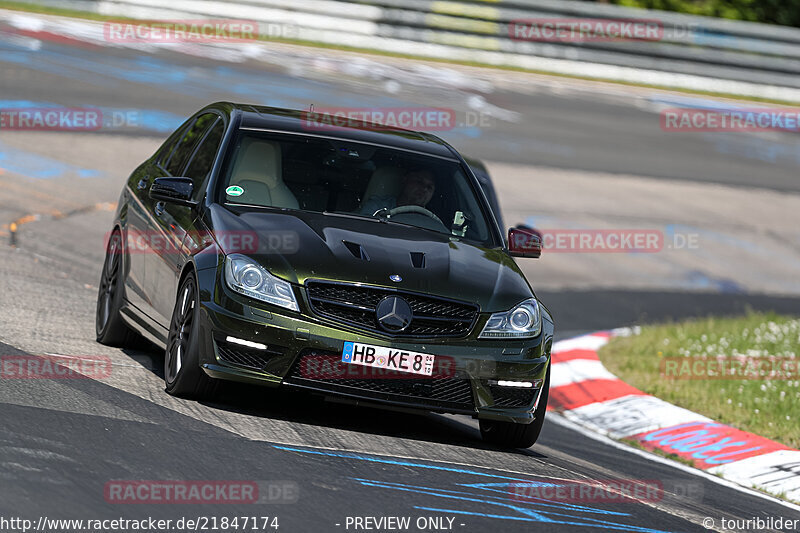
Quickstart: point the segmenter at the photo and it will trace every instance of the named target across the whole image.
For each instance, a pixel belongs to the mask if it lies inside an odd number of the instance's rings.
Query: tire
[[[164,376],[167,394],[190,399],[209,399],[214,397],[218,388],[218,381],[208,377],[199,365],[199,347],[200,343],[198,322],[199,312],[199,300],[196,277],[192,272],[185,277],[180,286],[171,322],[164,362]]]
[[[122,280],[122,256],[123,250],[121,233],[116,229],[112,234],[107,246],[106,255],[100,280],[96,312],[96,340],[102,344],[110,346],[123,347],[131,343],[137,335],[124,323],[120,313],[124,296],[124,286]]]
[[[485,442],[508,448],[530,448],[538,439],[544,424],[547,402],[549,397],[550,375],[550,368],[548,367],[541,398],[534,414],[534,421],[528,424],[487,420],[480,420],[479,424],[482,437]]]

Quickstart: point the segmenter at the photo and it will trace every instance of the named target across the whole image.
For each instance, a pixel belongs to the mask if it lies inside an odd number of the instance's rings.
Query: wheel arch
[[[195,276],[196,281],[197,279],[197,270],[194,262],[190,260],[182,267],[180,275],[178,279],[178,283],[177,285],[180,291],[180,287],[185,280],[190,274]]]

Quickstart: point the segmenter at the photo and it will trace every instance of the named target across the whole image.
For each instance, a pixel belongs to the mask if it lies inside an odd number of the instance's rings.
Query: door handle
[[[146,189],[148,185],[148,181],[145,179],[143,179],[139,181],[137,185],[137,189],[141,191],[142,190]]]
[[[155,204],[155,206],[154,211],[156,216],[161,217],[165,212],[166,206],[165,202],[161,201],[160,201]]]

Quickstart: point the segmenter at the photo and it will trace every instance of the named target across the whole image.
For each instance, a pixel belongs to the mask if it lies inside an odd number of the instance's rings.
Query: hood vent
[[[346,246],[353,256],[361,260],[370,261],[370,259],[366,251],[360,244],[347,241],[342,241],[345,246]]]
[[[410,252],[411,259],[412,265],[416,268],[425,268],[425,252]]]

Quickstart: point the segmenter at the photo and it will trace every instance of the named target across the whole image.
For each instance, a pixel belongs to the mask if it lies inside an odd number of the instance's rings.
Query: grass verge
[[[333,50],[432,62],[527,73],[570,79],[668,91],[714,98],[724,98],[745,101],[785,105],[799,103],[794,101],[740,95],[729,93],[678,88],[651,84],[637,83],[585,76],[573,75],[509,66],[496,65],[477,62],[452,60],[384,51],[366,48],[322,43],[310,41],[262,37],[260,41],[273,42]],[[121,20],[133,20],[123,16],[111,16],[79,11],[67,8],[35,5],[12,1],[0,0],[0,9],[7,9],[42,14],[70,17],[98,21]]]
[[[52,6],[38,5],[12,1],[0,0],[0,9],[6,9],[41,14],[79,18],[98,21],[119,20],[126,20],[125,16],[109,16],[67,8]]]
[[[794,448],[800,448],[800,418],[797,407],[800,402],[800,374],[797,369],[800,358],[800,319],[772,314],[752,313],[746,316],[734,318],[708,318],[683,322],[642,327],[640,335],[614,338],[598,352],[603,364],[621,379],[647,393],[725,424],[766,437]]]

